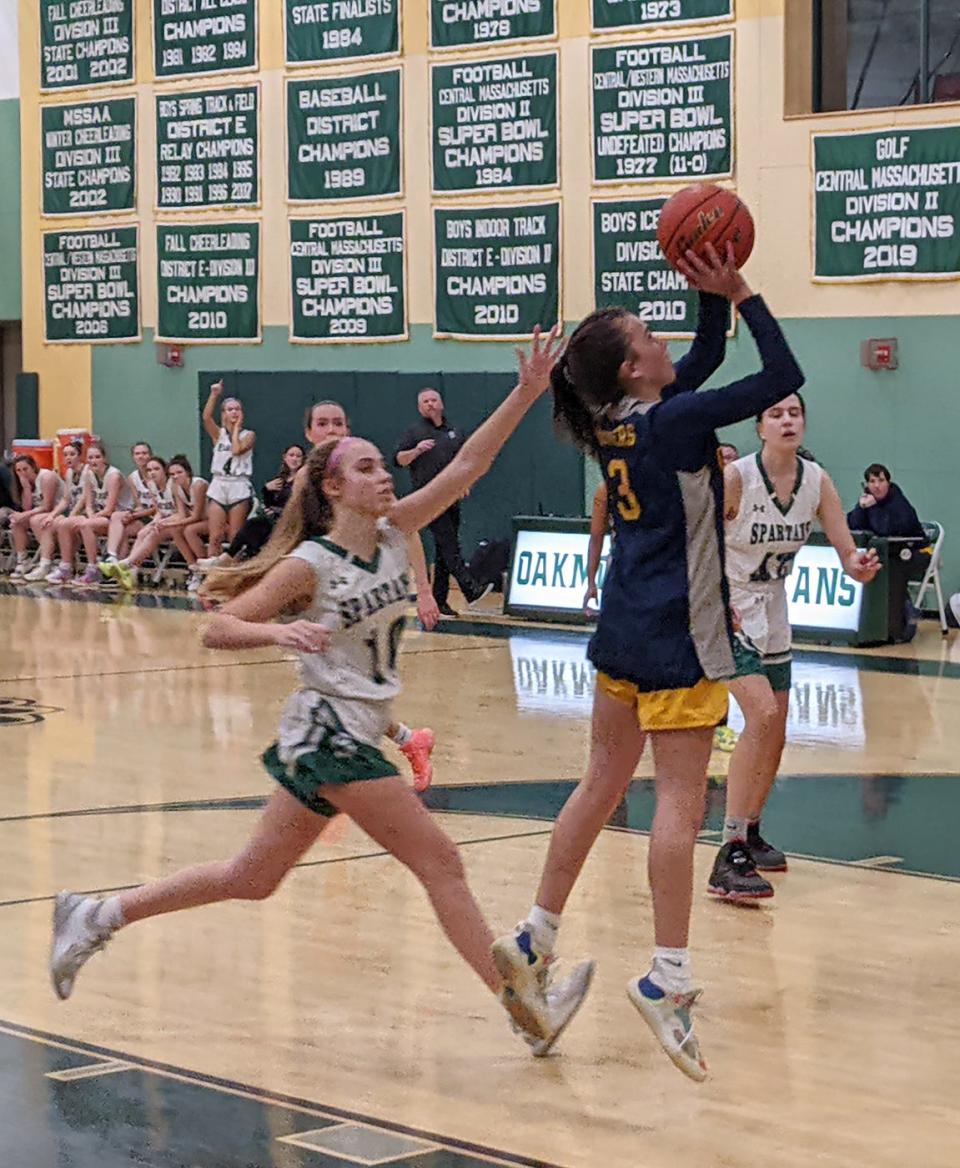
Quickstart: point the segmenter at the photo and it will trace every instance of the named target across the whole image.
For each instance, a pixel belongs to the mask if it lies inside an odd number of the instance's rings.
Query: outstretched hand
[[[703,256],[689,249],[683,258],[677,260],[676,267],[694,290],[723,296],[737,304],[750,295],[750,290],[736,266],[733,244],[728,241],[723,257],[710,242],[705,245]]]
[[[866,584],[871,582],[882,568],[876,549],[861,550],[856,548],[847,558],[844,567],[846,574],[859,583]]]
[[[562,326],[558,323],[552,328],[543,342],[540,325],[535,326],[530,352],[517,348],[519,362],[519,387],[530,394],[533,398],[539,398],[549,387],[552,370],[562,354],[565,342],[562,336]]]

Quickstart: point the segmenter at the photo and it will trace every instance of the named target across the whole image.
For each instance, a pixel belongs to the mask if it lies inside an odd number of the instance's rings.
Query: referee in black
[[[394,464],[409,469],[413,488],[419,489],[429,482],[451,463],[467,439],[465,431],[449,423],[445,417],[443,400],[439,392],[432,388],[425,388],[418,395],[419,420],[400,437],[394,453]],[[462,557],[459,545],[460,506],[457,502],[432,522],[429,527],[434,539],[436,550],[432,591],[441,614],[448,616],[458,615],[449,605],[449,578],[453,574],[469,606],[474,604],[492,591],[492,585],[483,586],[472,577]]]

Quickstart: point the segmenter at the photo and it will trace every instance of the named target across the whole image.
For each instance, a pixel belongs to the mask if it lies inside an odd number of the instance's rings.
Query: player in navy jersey
[[[649,849],[656,946],[650,972],[631,979],[626,992],[675,1064],[696,1081],[705,1078],[706,1068],[692,1024],[691,1009],[700,993],[692,981],[688,945],[695,839],[702,825],[708,761],[714,730],[728,708],[724,680],[734,675],[733,634],[724,569],[723,481],[715,429],[749,418],[802,386],[803,376],[774,318],[737,272],[731,250],[723,260],[710,248],[706,262],[689,253],[681,271],[698,291],[724,297],[737,306],[759,349],[763,370],[719,391],[686,393],[705,378],[700,356],[710,349],[721,306],[710,297],[702,298],[698,338],[687,360],[674,368],[665,345],[626,309],[605,309],[589,315],[575,331],[553,375],[554,415],[561,429],[599,462],[608,490],[615,535],[598,624],[587,655],[598,669],[588,773],[562,810],[554,830],[536,902],[515,933],[497,940],[493,950],[505,982],[519,991],[526,983],[546,976],[564,906],[595,839],[626,792],[649,734],[652,740],[658,801]]]

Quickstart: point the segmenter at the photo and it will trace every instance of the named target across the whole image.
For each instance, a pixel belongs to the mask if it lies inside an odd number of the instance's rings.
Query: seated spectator
[[[869,531],[878,536],[924,538],[924,532],[916,512],[899,487],[891,481],[890,471],[882,464],[874,463],[867,467],[864,473],[864,492],[857,505],[847,516],[848,526],[855,531]]]
[[[726,466],[740,458],[739,449],[733,443],[721,443],[719,446],[719,454],[722,461],[722,465]]]

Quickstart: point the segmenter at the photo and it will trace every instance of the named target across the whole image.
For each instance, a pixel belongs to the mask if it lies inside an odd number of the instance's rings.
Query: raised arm
[[[752,295],[740,302],[739,309],[755,340],[762,362],[761,370],[722,389],[696,394],[682,394],[663,402],[651,413],[652,432],[668,462],[678,466],[684,464],[691,451],[691,439],[701,438],[719,428],[748,419],[800,389],[804,383],[804,377],[777,322],[759,295]]]
[[[519,349],[520,375],[517,386],[466,442],[453,461],[437,476],[423,487],[399,500],[392,507],[388,517],[395,527],[408,534],[419,530],[462,498],[472,485],[487,473],[500,450],[532,406],[546,391],[550,383],[550,374],[562,350],[558,325],[554,327],[543,341],[539,327],[535,331],[532,349],[529,356]]]
[[[664,396],[697,390],[720,368],[725,357],[727,324],[729,319],[729,302],[725,297],[701,292],[699,298],[698,320],[696,335],[687,353],[675,363],[676,377],[674,383],[665,391]]]
[[[824,472],[822,477],[818,517],[824,532],[840,558],[846,574],[862,583],[867,583],[875,577],[880,568],[879,558],[875,550],[864,551],[856,547],[845,517],[839,495],[829,475]]]
[[[224,388],[223,381],[221,380],[211,385],[209,394],[202,413],[202,419],[205,431],[214,443],[218,441],[220,428],[214,418],[214,413],[217,402],[221,396]]]

